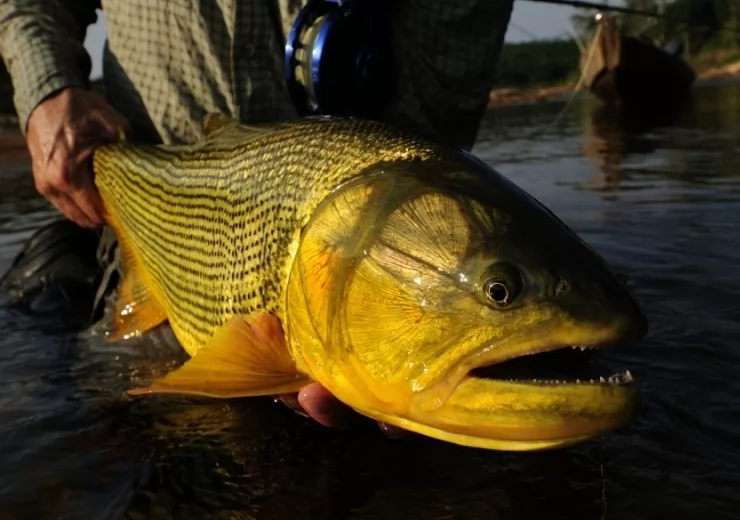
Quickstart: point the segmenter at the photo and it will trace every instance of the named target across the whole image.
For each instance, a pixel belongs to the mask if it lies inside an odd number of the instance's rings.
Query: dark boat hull
[[[690,96],[696,75],[692,68],[677,54],[672,54],[647,42],[619,34],[618,30],[611,19],[604,17],[601,22],[601,29],[581,58],[581,68],[584,75],[584,84],[592,93],[607,103],[654,107],[679,104]]]

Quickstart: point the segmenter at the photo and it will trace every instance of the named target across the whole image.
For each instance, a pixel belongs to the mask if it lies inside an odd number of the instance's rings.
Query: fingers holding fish
[[[340,401],[321,385],[317,383],[312,383],[307,385],[296,394],[281,394],[275,398],[300,415],[311,418],[320,424],[327,427],[347,428],[361,424],[365,418]],[[407,436],[411,433],[393,426],[378,421],[379,428],[388,438],[398,438]]]

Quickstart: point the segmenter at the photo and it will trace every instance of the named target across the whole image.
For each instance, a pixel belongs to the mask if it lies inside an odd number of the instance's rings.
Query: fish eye
[[[522,290],[523,282],[522,277],[518,270],[510,264],[506,263],[500,263],[489,268],[486,274],[486,278],[482,286],[487,301],[499,307],[504,307],[510,304],[518,297]]]
[[[486,285],[486,294],[491,301],[500,305],[505,305],[509,303],[510,299],[510,291],[504,280],[494,279],[488,281]]]

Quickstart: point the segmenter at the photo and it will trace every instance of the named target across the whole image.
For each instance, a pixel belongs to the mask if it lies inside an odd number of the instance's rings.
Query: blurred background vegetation
[[[658,46],[662,46],[673,38],[680,37],[684,44],[684,57],[699,73],[703,69],[721,66],[740,59],[740,0],[627,0],[622,6],[663,14],[662,18],[620,14],[615,15],[619,26],[624,34],[649,41]],[[580,49],[574,38],[556,40],[528,42],[504,45],[499,63],[497,88],[535,88],[558,84],[575,82],[579,75],[578,68]],[[571,18],[573,30],[583,45],[587,45],[596,30],[595,10],[584,10]]]

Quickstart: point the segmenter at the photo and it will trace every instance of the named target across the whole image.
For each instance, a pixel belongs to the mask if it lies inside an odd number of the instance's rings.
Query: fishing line
[[[670,21],[671,17],[659,12],[616,6],[612,6],[607,4],[577,0],[518,0],[539,3],[547,3],[557,5],[563,5],[586,9],[594,9],[599,11],[614,12],[630,15],[639,16]],[[706,25],[697,25],[693,23],[691,19],[677,19],[672,20],[674,24],[684,24],[687,28],[702,29],[711,29],[718,32],[727,32],[735,34],[740,34],[740,29],[724,27],[717,27],[713,28]]]
[[[565,114],[570,108],[573,102],[579,94],[581,88],[586,76],[586,72],[595,54],[596,45],[592,45],[589,51],[585,64],[581,69],[581,73],[575,85],[567,102],[559,112],[555,119],[546,125],[533,130],[532,133],[524,136],[525,139],[530,139],[541,135],[552,128],[557,125]],[[599,25],[594,35],[594,39],[598,38],[602,30],[603,26]]]
[[[527,30],[521,26],[510,20],[509,24],[510,26],[531,38],[532,40],[536,40],[539,38],[531,32]]]
[[[606,488],[605,482],[604,469],[602,446],[602,442],[600,439],[597,444],[598,446],[598,452],[600,468],[601,482],[602,484],[601,495],[603,507],[602,511],[601,520],[606,520],[607,509]]]
[[[576,0],[523,0],[525,1],[563,5],[581,8],[588,8],[606,11],[610,11],[656,18],[663,18],[662,14],[655,12],[625,7],[613,6],[605,4]]]
[[[568,101],[558,114],[554,121],[544,128],[543,131],[549,129],[558,123],[562,118],[565,113],[570,107],[572,103],[576,98],[585,79],[587,71],[595,54],[596,45],[592,45],[589,51],[585,65],[581,69],[581,73]],[[594,42],[598,39],[602,30],[603,26],[599,25],[593,38]]]

